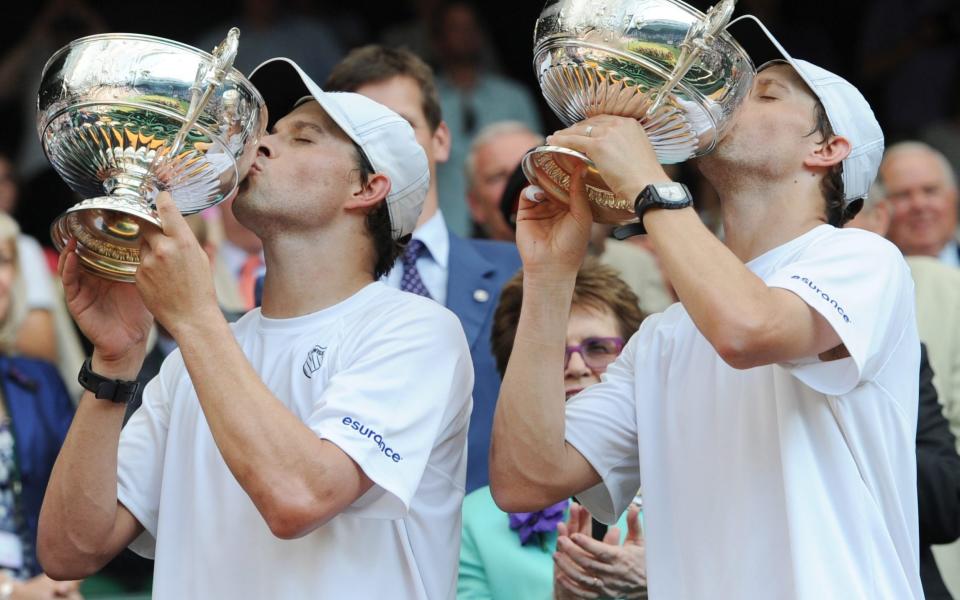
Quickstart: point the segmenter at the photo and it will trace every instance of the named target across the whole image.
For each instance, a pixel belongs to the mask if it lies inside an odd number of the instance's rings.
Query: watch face
[[[659,184],[655,186],[657,194],[662,201],[673,203],[687,202],[689,199],[687,193],[682,184],[676,183],[670,183],[668,184]]]

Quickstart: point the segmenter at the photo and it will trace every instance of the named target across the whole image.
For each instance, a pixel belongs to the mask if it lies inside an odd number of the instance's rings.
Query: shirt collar
[[[445,269],[447,268],[449,253],[449,234],[441,211],[438,209],[434,215],[414,231],[413,238],[421,241],[429,251],[432,258],[439,266]]]
[[[960,250],[958,250],[958,243],[956,239],[951,239],[943,248],[939,256],[940,260],[950,265],[960,267]]]

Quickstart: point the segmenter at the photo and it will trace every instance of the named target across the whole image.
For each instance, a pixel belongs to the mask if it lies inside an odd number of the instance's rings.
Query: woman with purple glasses
[[[463,525],[457,600],[537,600],[579,598],[646,598],[644,550],[639,521],[639,506],[631,507],[617,525],[604,532],[599,523],[593,523],[588,512],[573,502],[565,501],[533,513],[506,514],[495,505],[488,486],[468,494],[463,503]],[[599,382],[608,365],[616,359],[627,340],[637,329],[645,316],[638,307],[638,298],[611,268],[588,258],[578,273],[570,315],[567,323],[566,358],[563,376],[568,399],[583,389]],[[492,346],[499,372],[503,375],[512,350],[522,299],[522,273],[518,273],[503,287],[492,327]],[[603,577],[585,576],[585,571],[603,573]]]

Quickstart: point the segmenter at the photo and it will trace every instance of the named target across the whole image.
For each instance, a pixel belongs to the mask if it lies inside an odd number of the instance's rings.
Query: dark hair
[[[442,120],[442,116],[439,98],[432,69],[419,57],[407,49],[397,49],[371,44],[353,50],[335,66],[324,86],[325,91],[340,91],[353,92],[365,85],[386,81],[398,76],[410,77],[418,86],[421,96],[421,108],[431,132],[436,130]]]
[[[578,271],[573,294],[572,305],[610,312],[616,318],[620,335],[626,339],[634,334],[646,316],[639,307],[639,299],[613,268],[602,263],[589,256]],[[522,269],[503,286],[494,316],[491,334],[492,349],[501,378],[505,372],[513,346],[522,303],[523,285],[523,274]]]
[[[862,207],[862,200],[855,200],[845,207],[843,177],[843,166],[841,162],[832,167],[821,181],[821,192],[825,199],[825,203],[827,222],[836,227],[841,227],[856,215]],[[814,111],[815,121],[814,128],[808,135],[818,134],[820,138],[819,143],[825,143],[835,134],[822,102],[817,100]]]
[[[366,228],[374,244],[375,258],[373,269],[374,279],[379,279],[389,272],[402,252],[404,246],[393,238],[392,225],[386,200],[384,199],[366,215]],[[366,185],[375,171],[360,147],[354,143],[357,159],[357,168],[361,185]]]

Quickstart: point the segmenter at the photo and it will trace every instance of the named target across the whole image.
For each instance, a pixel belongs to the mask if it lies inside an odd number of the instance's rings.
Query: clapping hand
[[[572,504],[568,523],[558,525],[558,538],[557,551],[554,556],[555,566],[555,599],[560,600],[588,598],[647,598],[646,578],[645,545],[639,522],[639,507],[631,503],[627,516],[627,534],[623,544],[619,545],[620,533],[619,527],[611,527],[602,541],[594,540],[591,535],[591,515],[584,507]]]

